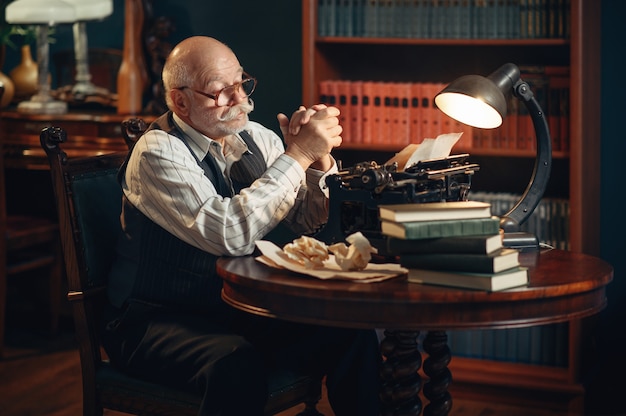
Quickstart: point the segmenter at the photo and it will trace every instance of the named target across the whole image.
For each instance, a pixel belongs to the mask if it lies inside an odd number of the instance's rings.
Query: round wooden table
[[[561,322],[590,316],[602,310],[606,304],[605,287],[613,279],[613,268],[601,259],[588,255],[558,250],[548,250],[539,252],[521,253],[520,258],[522,265],[529,268],[529,285],[496,293],[408,283],[404,276],[377,283],[363,283],[334,280],[322,280],[263,265],[251,256],[240,258],[221,258],[217,265],[218,273],[224,279],[222,297],[230,305],[253,314],[304,323],[355,328],[385,328],[385,338],[381,344],[381,351],[385,358],[381,397],[386,413],[421,414],[422,405],[418,395],[422,384],[418,371],[421,365],[421,357],[417,347],[419,331],[428,331],[422,345],[428,356],[422,366],[429,379],[422,391],[429,401],[424,413],[430,415],[447,415],[451,407],[451,399],[447,389],[452,378],[448,366],[451,356],[445,330],[477,328],[509,328]]]

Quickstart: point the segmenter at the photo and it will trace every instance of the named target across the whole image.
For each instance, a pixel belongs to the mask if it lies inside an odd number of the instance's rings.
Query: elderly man
[[[113,364],[136,376],[197,392],[203,396],[200,415],[262,415],[267,393],[267,368],[277,365],[326,377],[329,401],[336,415],[378,415],[378,372],[380,361],[377,338],[374,331],[338,329],[285,323],[240,313],[224,304],[220,298],[221,282],[214,267],[217,257],[253,254],[256,240],[266,238],[280,226],[291,229],[298,235],[314,231],[327,219],[327,199],[321,187],[326,175],[337,171],[330,151],[341,143],[338,109],[321,105],[296,110],[291,118],[279,113],[278,120],[285,144],[275,132],[247,118],[254,105],[250,98],[257,81],[245,72],[233,51],[216,39],[199,36],[189,38],[174,47],[162,69],[168,111],[155,121],[135,145],[119,174],[123,195],[121,220],[123,229],[118,248],[118,256],[110,274],[109,293],[110,304],[103,336],[105,347]]]

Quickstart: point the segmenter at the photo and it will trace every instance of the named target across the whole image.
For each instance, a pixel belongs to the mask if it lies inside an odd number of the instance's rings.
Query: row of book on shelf
[[[569,20],[570,0],[318,0],[318,35],[323,36],[422,38],[501,39],[553,38],[567,38],[570,32]]]
[[[543,197],[528,219],[521,226],[521,231],[532,233],[538,238],[539,242],[547,246],[563,250],[569,250],[569,229],[570,213],[569,200],[565,197]],[[470,190],[469,199],[491,203],[491,210],[493,215],[500,216],[504,215],[514,207],[520,199],[521,195],[515,193],[503,192],[490,192]]]
[[[448,338],[448,344],[454,356],[502,361],[559,367],[568,367],[568,322],[556,324],[540,325],[528,327],[491,330],[480,329],[452,330],[447,332]]]
[[[501,149],[536,150],[536,137],[531,117],[525,105],[521,100],[511,96],[508,100],[508,113],[502,125],[495,129],[484,129],[472,128],[449,117],[437,108],[434,98],[447,84],[434,82],[393,82],[350,80],[322,80],[319,85],[320,102],[338,107],[341,111],[340,122],[343,128],[342,138],[345,144],[362,144],[387,145],[401,147],[413,143],[421,143],[424,138],[434,138],[443,132],[463,132],[455,149],[466,151],[473,149]],[[569,151],[569,71],[567,67],[521,66],[522,79],[528,83],[536,99],[547,117],[554,151]]]

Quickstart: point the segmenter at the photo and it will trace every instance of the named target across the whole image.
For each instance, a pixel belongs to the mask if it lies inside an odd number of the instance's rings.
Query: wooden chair
[[[72,306],[76,336],[79,346],[83,385],[83,415],[102,415],[104,408],[132,414],[149,415],[195,415],[201,398],[192,394],[130,377],[109,365],[101,350],[98,328],[98,316],[106,296],[106,276],[113,258],[120,225],[121,190],[116,179],[117,172],[126,156],[126,152],[83,158],[69,159],[60,146],[67,139],[65,131],[59,128],[45,128],[40,135],[41,144],[49,159],[59,219],[59,224],[68,282],[68,298]],[[302,403],[307,403],[302,415],[319,415],[315,407],[321,395],[321,382],[306,376],[283,372],[271,375],[269,398],[265,413],[271,415]]]
[[[139,118],[130,118],[122,121],[122,131],[124,139],[128,149],[132,149],[133,145],[144,132],[147,128],[147,124],[143,119]]]
[[[48,318],[48,330],[52,334],[57,333],[60,316],[63,266],[59,240],[58,226],[56,222],[42,216],[36,216],[28,214],[16,214],[7,212],[7,201],[5,177],[5,148],[0,146],[0,358],[3,357],[4,347],[6,317],[7,295],[9,279],[33,279],[37,276],[32,273],[42,273],[47,276]],[[25,298],[32,298],[33,290],[25,294]]]

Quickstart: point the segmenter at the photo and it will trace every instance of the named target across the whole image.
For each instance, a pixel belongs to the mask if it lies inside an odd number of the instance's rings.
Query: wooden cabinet
[[[72,111],[62,115],[46,115],[24,114],[8,109],[3,109],[0,113],[0,145],[3,153],[6,177],[7,211],[13,213],[40,215],[57,220],[49,173],[49,163],[41,146],[39,137],[42,129],[46,127],[62,127],[68,133],[68,140],[64,148],[69,157],[93,156],[94,155],[128,150],[122,134],[121,122],[131,116],[123,116],[108,112],[82,112]],[[148,115],[142,116],[147,123],[154,120],[155,116]]]
[[[49,166],[40,142],[39,136],[42,129],[46,127],[61,127],[68,133],[68,141],[64,149],[70,157],[85,156],[127,150],[122,133],[121,124],[124,119],[134,117],[105,112],[72,112],[62,115],[44,115],[24,114],[9,110],[3,110],[0,114],[0,141],[6,156],[6,162],[7,168],[25,168],[29,170],[47,170]],[[154,115],[142,116],[147,123],[155,120]]]
[[[336,36],[319,36],[318,31],[318,7],[324,0],[302,0],[303,22],[303,103],[309,105],[320,101],[320,82],[327,80],[369,80],[389,82],[413,82],[448,83],[460,76],[468,74],[488,75],[504,63],[511,62],[519,65],[569,67],[569,148],[553,152],[552,187],[569,200],[569,248],[573,251],[599,255],[600,153],[600,3],[594,0],[567,0],[543,3],[565,5],[566,36],[554,38],[533,38],[513,37],[496,39],[459,37],[455,38]],[[526,387],[531,386],[561,394],[581,394],[580,379],[583,323],[577,321],[568,325],[566,338],[568,342],[566,364],[561,368],[456,358],[451,366],[460,368],[455,379],[492,385]],[[535,153],[531,150],[481,148],[468,150],[471,156],[487,161],[485,168],[496,162],[499,169],[491,172],[482,168],[478,175],[499,179],[510,177],[511,183],[521,178],[527,183],[531,171],[519,171],[517,165],[528,163],[532,166]],[[388,144],[348,144],[339,153],[339,157],[352,161],[373,160],[384,162],[387,155],[401,149]],[[337,29],[343,24],[340,19],[335,21]],[[406,2],[399,0],[398,4],[429,2]],[[490,191],[487,184],[483,190]]]

